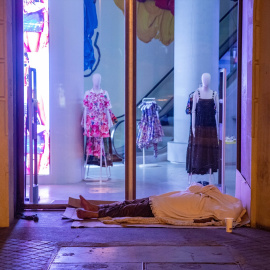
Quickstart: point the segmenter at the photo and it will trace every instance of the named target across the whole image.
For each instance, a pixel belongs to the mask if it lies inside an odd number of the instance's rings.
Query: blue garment
[[[23,24],[24,32],[41,32],[43,31],[44,23],[44,15],[43,10],[40,10],[35,12],[29,13],[27,13],[23,15]]]
[[[160,110],[160,107],[155,103],[157,102],[151,102],[147,101],[149,102],[143,102],[141,108],[142,113],[141,117],[141,121],[138,124],[138,133],[136,143],[137,141],[137,145],[140,149],[145,148],[147,149],[153,145],[154,149],[154,157],[157,157],[157,143],[162,141],[162,138],[164,135],[162,127],[160,123],[158,111]]]
[[[94,49],[92,43],[92,38],[94,34],[94,30],[98,27],[98,23],[96,11],[95,0],[84,0],[84,70],[90,69],[94,66],[95,62]]]

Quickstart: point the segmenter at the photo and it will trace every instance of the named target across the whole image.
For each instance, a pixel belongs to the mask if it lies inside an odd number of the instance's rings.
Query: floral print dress
[[[86,92],[85,97],[83,103],[85,108],[84,115],[82,122],[84,129],[84,134],[87,138],[86,149],[86,154],[89,155],[100,157],[100,146],[103,138],[108,138],[110,135],[110,127],[113,125],[112,120],[111,103],[107,91],[101,89],[98,91],[94,91],[93,89]],[[105,153],[102,154],[105,155]]]
[[[141,111],[142,111],[141,120],[138,124],[137,146],[141,149],[145,148],[147,149],[152,146],[154,147],[154,157],[157,157],[157,143],[162,141],[162,136],[163,138],[164,134],[159,118],[158,110],[159,112],[160,108],[156,103],[157,102],[146,102],[142,104]]]

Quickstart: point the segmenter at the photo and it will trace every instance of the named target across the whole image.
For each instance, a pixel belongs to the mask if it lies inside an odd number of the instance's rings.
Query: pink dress
[[[110,113],[111,105],[108,93],[104,90],[95,91],[92,89],[86,92],[85,97],[83,103],[85,107],[85,111],[83,119],[84,132],[83,134],[88,137],[87,141],[86,150],[87,155],[100,156],[100,146],[102,138],[106,138],[110,136],[109,130],[112,125],[111,115]]]

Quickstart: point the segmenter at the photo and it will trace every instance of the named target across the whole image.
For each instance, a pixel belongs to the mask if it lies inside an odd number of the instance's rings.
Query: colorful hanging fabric
[[[90,71],[93,67],[95,63],[94,49],[92,43],[92,38],[94,34],[94,30],[98,27],[98,21],[96,11],[95,0],[84,0],[84,70],[90,69]]]
[[[168,6],[164,9],[159,8],[158,5],[163,7],[165,3],[161,2],[160,3],[153,1],[146,1],[142,0],[137,2],[137,35],[140,40],[146,43],[150,42],[153,39],[157,39],[161,41],[161,43],[167,46],[174,41],[174,19],[173,12],[171,12],[172,5]],[[124,0],[114,0],[115,4],[124,12]]]
[[[85,92],[85,97],[83,102],[84,106],[84,114],[81,123],[84,129],[84,134],[87,138],[86,143],[85,153],[88,158],[87,164],[92,164],[99,165],[99,160],[101,152],[101,143],[103,143],[103,147],[102,154],[106,159],[108,166],[112,166],[112,150],[110,134],[110,128],[118,121],[116,117],[111,110],[111,105],[109,95],[107,91],[100,89],[99,91],[95,91],[92,89]]]
[[[164,134],[159,118],[158,110],[159,112],[160,108],[156,103],[157,102],[143,102],[141,108],[142,113],[141,117],[141,121],[138,124],[137,146],[141,149],[145,148],[147,149],[152,146],[154,147],[154,155],[156,158],[158,154],[157,151],[157,143],[162,141],[162,136],[163,138]]]
[[[112,125],[112,121],[110,115],[109,109],[111,109],[111,105],[109,97],[107,91],[101,89],[100,91],[96,92],[92,90],[86,92],[85,97],[83,103],[85,107],[84,118],[83,116],[84,135],[88,137],[109,137],[109,130]]]

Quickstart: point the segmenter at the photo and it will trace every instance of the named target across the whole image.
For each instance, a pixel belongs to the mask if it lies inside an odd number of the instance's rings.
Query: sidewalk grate
[[[0,269],[9,269],[7,270],[19,269],[40,270],[45,269],[56,248],[55,243],[48,241],[26,240],[10,239],[5,241],[0,239]]]

